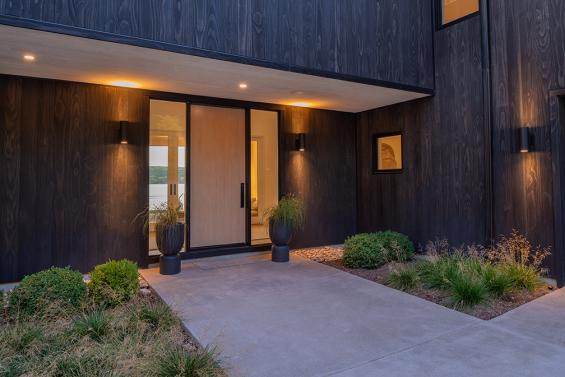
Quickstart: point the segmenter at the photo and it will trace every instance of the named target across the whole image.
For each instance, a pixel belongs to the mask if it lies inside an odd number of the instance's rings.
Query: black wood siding
[[[485,160],[485,144],[482,73],[481,24],[479,16],[435,32],[436,96],[359,114],[357,139],[359,216],[359,231],[371,231],[389,229],[406,233],[417,243],[422,244],[437,237],[446,238],[454,244],[481,242],[486,241]],[[403,131],[404,171],[399,174],[372,174],[371,161],[371,143],[373,133]]]
[[[341,112],[288,107],[284,112],[283,126],[281,130],[285,146],[280,155],[283,168],[281,186],[283,193],[293,193],[302,198],[305,204],[307,217],[305,227],[294,236],[291,247],[300,247],[319,246],[343,243],[346,237],[356,232],[356,177],[355,154],[355,115]],[[306,150],[302,152],[294,151],[294,134],[306,133]]]
[[[51,23],[45,29],[57,31],[57,25],[75,27],[72,34],[94,36],[89,31],[103,32],[108,34],[95,36],[101,39],[115,40],[112,35],[138,38],[131,43],[151,42],[148,47],[168,49],[180,46],[196,49],[192,53],[205,54],[217,52],[225,55],[216,57],[302,72],[343,76],[350,79],[371,79],[429,89],[433,89],[433,61],[431,8],[432,0],[186,0],[140,0],[126,1],[104,0],[90,1],[34,0],[0,0],[0,15]],[[72,33],[68,29],[59,31]]]
[[[136,214],[146,206],[148,191],[146,167],[148,136],[146,126],[147,101],[141,92],[118,88],[0,76],[0,95],[2,99],[0,132],[1,136],[0,164],[3,172],[0,187],[0,281],[13,281],[27,274],[53,265],[64,266],[70,265],[87,272],[94,264],[113,258],[125,258],[142,262],[140,252],[144,245],[139,227],[130,223]],[[123,146],[117,143],[119,120],[129,120],[131,124],[128,136],[132,143]]]
[[[149,95],[154,93],[141,90],[0,75],[0,212],[0,282],[15,281],[27,274],[52,266],[71,266],[84,272],[109,259],[127,258],[143,264],[147,262],[147,246],[138,223],[131,222],[148,204],[148,131]],[[306,201],[306,227],[298,233],[293,241],[295,247],[339,243],[355,231],[356,216],[355,141],[355,115],[345,113],[279,106],[282,112],[281,188],[284,193],[293,192]],[[299,132],[307,133],[307,150],[302,153],[293,151],[293,135]],[[129,120],[128,145],[118,144],[119,120]]]
[[[553,191],[549,93],[550,89],[565,88],[565,2],[558,0],[490,0],[491,24],[493,108],[493,150],[495,226],[497,233],[507,233],[514,228],[528,235],[534,244],[553,245],[554,240],[553,219],[553,195],[564,195]],[[526,154],[518,153],[518,127],[532,127],[534,136],[533,152]],[[565,250],[555,250],[555,257],[549,265],[557,263],[557,259],[563,259]]]

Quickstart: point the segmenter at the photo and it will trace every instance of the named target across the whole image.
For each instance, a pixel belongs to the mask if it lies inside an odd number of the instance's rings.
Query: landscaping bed
[[[69,269],[50,269],[38,278],[26,280],[7,297],[2,295],[0,319],[0,376],[221,376],[225,376],[214,350],[203,348],[182,328],[180,320],[172,312],[137,274],[137,267],[130,268],[134,263],[127,262],[129,271],[124,270],[123,265],[92,272],[93,281],[87,284],[82,283],[82,275]],[[121,279],[129,273],[129,279]]]
[[[489,320],[542,296],[556,288],[542,280],[539,275],[540,271],[537,267],[500,261],[489,261],[485,255],[489,253],[495,254],[522,253],[522,258],[533,258],[537,251],[539,260],[531,261],[538,266],[547,254],[546,250],[533,250],[525,238],[515,233],[511,237],[502,239],[498,244],[498,249],[487,249],[477,246],[463,246],[459,248],[451,248],[445,240],[430,242],[419,254],[406,258],[402,257],[400,261],[388,260],[364,267],[348,267],[344,261],[344,247],[339,246],[314,248],[296,250],[295,254],[341,270],[371,281],[397,289],[429,301],[460,311],[484,320]],[[352,264],[365,263],[371,260],[364,257],[365,249],[361,261],[355,260]],[[439,270],[445,266],[442,273],[433,270]],[[505,255],[498,255],[500,259]]]

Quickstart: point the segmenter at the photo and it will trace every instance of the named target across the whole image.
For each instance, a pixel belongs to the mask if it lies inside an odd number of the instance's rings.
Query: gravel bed
[[[332,261],[341,260],[343,256],[343,246],[324,246],[326,247],[307,248],[294,250],[294,254],[318,262],[325,262]]]

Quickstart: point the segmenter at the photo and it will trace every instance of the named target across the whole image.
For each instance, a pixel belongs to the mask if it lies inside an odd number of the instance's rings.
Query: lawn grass
[[[40,316],[9,315],[5,308],[0,321],[0,377],[17,376],[196,376],[224,376],[217,354],[212,349],[202,349],[184,332],[178,319],[157,297],[152,295],[134,297],[131,301],[112,308],[87,304],[75,312],[55,305],[46,309]]]

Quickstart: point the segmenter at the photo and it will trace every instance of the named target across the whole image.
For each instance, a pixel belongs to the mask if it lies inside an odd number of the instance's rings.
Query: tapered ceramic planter
[[[280,222],[276,222],[271,220],[269,223],[269,232],[270,238],[272,242],[272,262],[289,262],[289,247],[288,245],[292,237],[292,232],[290,228],[286,223]]]
[[[181,268],[181,259],[179,253],[183,246],[184,242],[185,227],[181,222],[174,225],[169,225],[157,224],[156,229],[156,241],[158,249],[162,254],[160,258],[160,273],[164,275],[171,275],[179,273]]]

